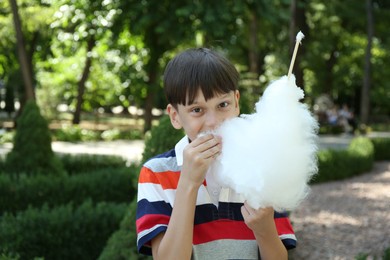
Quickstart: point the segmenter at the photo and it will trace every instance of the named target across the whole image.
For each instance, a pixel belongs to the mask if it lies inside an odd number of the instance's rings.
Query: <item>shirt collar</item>
[[[185,135],[175,146],[175,151],[177,163],[178,166],[182,166],[183,162],[183,153],[184,149],[189,143],[189,139],[187,135]]]

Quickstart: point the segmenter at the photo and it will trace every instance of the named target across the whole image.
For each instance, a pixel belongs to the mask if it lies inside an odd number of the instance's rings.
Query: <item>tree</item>
[[[93,65],[93,61],[97,56],[94,49],[98,43],[108,35],[113,24],[112,22],[117,14],[116,2],[100,0],[99,1],[87,0],[64,0],[54,3],[58,9],[55,15],[58,18],[50,25],[57,30],[57,32],[62,40],[63,56],[73,56],[78,49],[85,49],[84,65],[80,66],[82,72],[78,75],[77,84],[77,89],[75,110],[73,116],[72,124],[79,124],[81,119],[81,113],[84,101],[86,89],[86,84],[89,78]]]
[[[144,122],[144,130],[145,132],[151,129],[152,121],[152,110],[156,96],[161,87],[161,83],[160,79],[162,66],[166,65],[160,63],[166,53],[176,49],[180,44],[184,44],[189,41],[194,41],[195,35],[193,28],[193,21],[191,1],[145,0],[146,1],[130,0],[126,1],[121,1],[119,8],[122,12],[117,18],[116,22],[118,26],[122,25],[122,30],[129,30],[132,35],[143,37],[144,48],[148,51],[148,59],[144,65],[144,69],[146,72],[145,83]]]
[[[364,72],[364,76],[362,89],[361,100],[361,123],[367,124],[369,119],[370,99],[371,77],[371,57],[372,57],[371,53],[372,49],[373,33],[373,28],[374,24],[373,19],[373,15],[372,0],[366,0],[367,27],[367,44],[365,52]]]
[[[17,40],[18,51],[24,83],[25,93],[25,99],[30,100],[35,99],[34,89],[33,84],[32,70],[31,63],[28,62],[28,58],[25,46],[25,42],[23,33],[22,28],[22,23],[19,15],[18,6],[16,0],[9,0],[11,6],[15,28]]]

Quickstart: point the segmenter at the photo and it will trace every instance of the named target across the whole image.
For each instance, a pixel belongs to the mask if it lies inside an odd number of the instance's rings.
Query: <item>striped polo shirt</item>
[[[258,247],[253,232],[245,225],[241,212],[241,207],[243,203],[243,197],[228,188],[220,187],[214,181],[211,174],[207,173],[205,182],[199,188],[196,204],[194,224],[192,259],[259,259]],[[141,169],[138,185],[137,212],[136,220],[137,234],[137,245],[140,253],[151,255],[151,240],[160,233],[166,231],[172,211],[177,186],[180,175],[182,159],[182,151],[188,139],[184,137],[174,149],[153,158],[146,162]],[[287,249],[296,248],[296,238],[287,214],[275,212],[274,219],[279,236]]]

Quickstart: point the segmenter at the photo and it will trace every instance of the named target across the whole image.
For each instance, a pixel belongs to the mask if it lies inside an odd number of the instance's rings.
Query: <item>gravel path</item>
[[[291,259],[330,259],[334,260],[345,259],[353,259],[360,254],[367,254],[371,260],[375,257],[380,260],[385,249],[390,247],[390,161],[375,162],[373,171],[347,180],[314,185],[308,198],[295,210],[291,213],[291,217],[298,241],[298,245],[296,249],[289,252]]]

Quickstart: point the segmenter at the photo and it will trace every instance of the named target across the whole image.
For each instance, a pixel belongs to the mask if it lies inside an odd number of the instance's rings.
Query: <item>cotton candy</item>
[[[225,121],[215,132],[222,137],[222,153],[211,166],[209,171],[216,179],[221,186],[230,188],[243,196],[252,208],[271,207],[278,211],[289,210],[296,208],[309,192],[309,187],[308,183],[313,175],[317,172],[317,160],[316,162],[318,124],[306,105],[299,101],[305,96],[302,89],[296,86],[294,74],[289,77],[284,76],[269,85],[255,106],[256,112],[250,115],[245,115]]]

